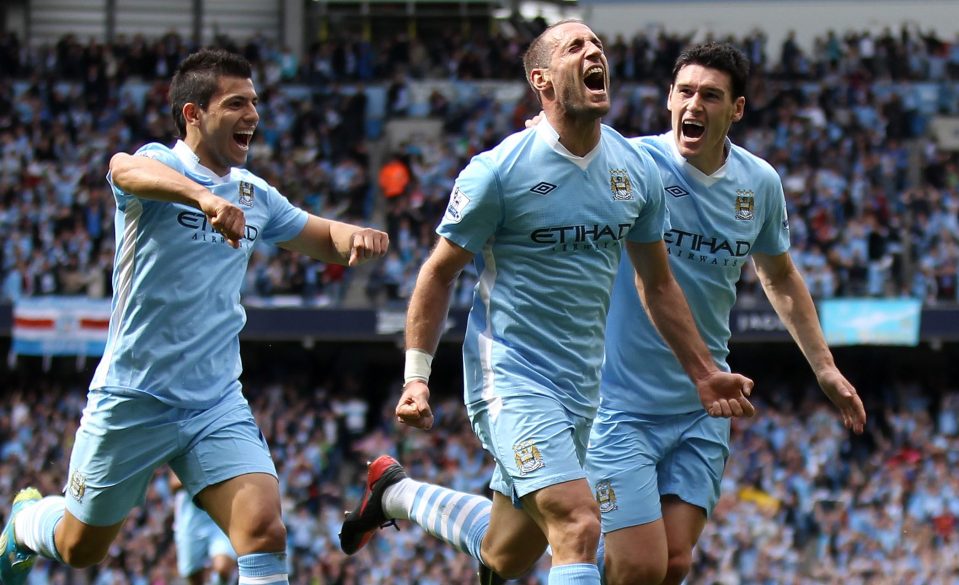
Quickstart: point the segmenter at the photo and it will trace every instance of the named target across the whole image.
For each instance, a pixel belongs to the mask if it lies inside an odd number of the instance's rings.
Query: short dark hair
[[[745,95],[750,66],[748,59],[739,49],[729,43],[717,42],[709,42],[692,46],[682,51],[675,63],[672,73],[672,83],[674,84],[679,71],[687,65],[697,65],[725,72],[730,76],[733,96],[734,100]]]
[[[544,68],[548,68],[553,47],[546,40],[547,34],[559,26],[570,23],[576,23],[583,24],[583,21],[578,19],[564,19],[549,26],[532,41],[523,56],[523,63],[527,81],[532,87],[532,83],[529,78],[530,74],[533,69]],[[535,88],[533,88],[534,93],[538,94]]]
[[[252,77],[252,66],[243,56],[220,49],[203,49],[190,55],[182,61],[174,75],[169,90],[169,100],[175,125],[180,137],[186,137],[186,123],[182,111],[186,103],[194,103],[204,110],[209,106],[209,101],[217,90],[219,78],[223,76],[236,77],[247,79]]]

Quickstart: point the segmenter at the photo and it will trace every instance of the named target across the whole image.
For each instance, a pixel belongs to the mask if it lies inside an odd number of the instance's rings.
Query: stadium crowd
[[[867,351],[839,357],[852,362],[872,416],[865,436],[847,434],[798,357],[781,348],[772,369],[760,365],[771,349],[738,347],[732,353],[756,370],[759,417],[735,421],[723,497],[697,549],[690,584],[753,585],[859,584],[952,585],[959,583],[959,480],[953,470],[959,462],[959,392],[949,377],[956,373],[941,354],[910,357],[890,351],[882,356],[883,366],[868,369],[877,356]],[[337,535],[345,510],[353,507],[362,495],[365,461],[389,452],[402,461],[414,477],[482,494],[492,469],[467,424],[460,398],[452,391],[434,401],[438,424],[429,433],[397,427],[391,410],[400,389],[380,382],[370,371],[348,368],[324,373],[299,367],[316,355],[297,346],[260,347],[247,349],[251,374],[245,390],[274,455],[281,483],[290,557],[290,583],[302,585],[474,584],[474,562],[404,522],[400,531],[385,529],[359,554],[349,558],[339,551]],[[71,359],[55,362],[53,371],[40,375],[38,361],[25,360],[4,374],[10,382],[0,401],[0,501],[8,501],[19,487],[33,483],[45,493],[58,492],[65,483],[66,457],[84,402],[86,372],[77,372]],[[166,474],[157,473],[143,506],[134,511],[104,565],[82,572],[41,560],[32,574],[30,584],[177,585],[171,526],[174,502]],[[547,562],[519,582],[529,585],[546,583]],[[376,373],[391,381],[389,366]]]
[[[933,115],[959,113],[959,45],[905,28],[900,32],[824,34],[810,53],[788,38],[776,52],[758,32],[736,40],[756,64],[744,121],[734,127],[734,140],[774,164],[784,180],[795,256],[815,296],[912,296],[930,303],[959,301],[959,156],[927,139]],[[818,396],[805,373],[772,380],[756,420],[736,421],[723,498],[698,547],[691,582],[728,585],[821,584],[959,585],[959,480],[952,471],[959,462],[959,394],[947,379],[910,373],[875,377],[876,387],[856,383],[872,400],[868,436],[853,441]],[[382,213],[394,249],[364,282],[369,303],[405,303],[457,173],[471,156],[494,144],[539,110],[530,97],[504,103],[483,92],[434,93],[422,104],[411,103],[409,84],[425,79],[516,79],[526,34],[467,38],[451,35],[412,41],[400,33],[373,46],[355,37],[314,44],[302,61],[262,37],[234,47],[256,63],[262,116],[249,166],[304,208],[327,217],[372,221]],[[145,142],[173,140],[163,81],[191,47],[175,33],[159,39],[121,38],[109,45],[67,37],[53,47],[25,47],[9,32],[0,35],[0,299],[63,293],[109,298],[113,253],[113,200],[103,176],[114,151],[132,151]],[[382,534],[354,558],[339,553],[336,536],[343,514],[361,498],[363,461],[385,452],[398,456],[413,476],[464,490],[483,491],[491,469],[466,422],[458,395],[437,403],[438,425],[430,434],[395,428],[391,396],[377,398],[360,379],[292,380],[255,369],[246,391],[275,456],[282,483],[293,583],[315,585],[472,583],[473,562],[408,526]],[[83,406],[87,376],[19,376],[7,370],[0,402],[0,502],[28,483],[50,494],[62,489],[69,447]],[[143,506],[131,516],[104,566],[75,573],[40,561],[31,584],[162,585],[177,583],[172,543],[172,493],[159,474]],[[669,127],[663,97],[672,61],[688,36],[640,33],[607,41],[616,92],[608,122],[627,135],[658,133]],[[256,250],[244,295],[251,302],[288,294],[319,305],[339,303],[351,274],[286,251]],[[444,121],[442,138],[406,143],[376,168],[371,168],[367,98],[362,83],[386,86],[385,116],[430,115]],[[761,289],[747,266],[740,293],[743,302],[757,301]],[[456,303],[466,305],[475,275],[466,273]],[[544,584],[545,566],[523,581]],[[383,182],[385,168],[401,178]]]
[[[758,31],[735,40],[755,63],[745,120],[733,127],[734,140],[775,164],[787,191],[795,257],[815,296],[912,296],[930,303],[957,301],[959,262],[959,157],[927,138],[933,115],[959,113],[959,45],[903,26],[901,31],[826,33],[808,53],[789,37],[776,52]],[[434,92],[422,103],[414,103],[409,85],[417,80],[520,79],[519,56],[536,27],[510,28],[515,34],[465,38],[454,33],[416,40],[401,33],[372,45],[352,36],[313,45],[303,60],[259,36],[239,45],[223,37],[217,42],[244,53],[256,66],[261,119],[248,167],[273,183],[296,204],[327,217],[364,221],[385,221],[396,251],[364,281],[369,303],[402,302],[409,294],[417,269],[433,241],[432,229],[445,206],[454,176],[469,158],[523,125],[538,109],[530,94],[515,101],[499,101],[483,91]],[[26,47],[11,33],[0,33],[0,276],[2,299],[51,294],[110,295],[113,199],[104,179],[109,157],[115,151],[131,152],[147,141],[173,141],[163,80],[192,46],[174,32],[155,40],[120,37],[108,44],[66,36],[54,46]],[[669,127],[663,99],[671,63],[690,35],[641,33],[607,42],[616,95],[607,121],[626,135],[658,133]],[[250,302],[291,294],[308,304],[338,304],[350,280],[350,271],[317,263],[293,253],[258,247],[244,293]],[[409,142],[372,169],[368,98],[364,83],[385,87],[384,118],[428,115],[444,121],[442,136]],[[384,189],[376,180],[391,162],[404,166],[407,178]],[[741,286],[744,303],[761,294],[749,267]],[[464,304],[476,275],[465,274],[457,304]]]

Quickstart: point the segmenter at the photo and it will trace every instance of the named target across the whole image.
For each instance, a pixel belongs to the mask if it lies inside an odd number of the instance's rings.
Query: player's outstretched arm
[[[110,176],[114,185],[129,194],[148,199],[186,204],[201,210],[206,216],[212,227],[223,235],[231,246],[238,249],[240,241],[244,235],[245,217],[241,209],[213,193],[203,186],[163,163],[148,157],[117,153],[110,160]]]
[[[858,434],[863,432],[866,421],[866,414],[861,400],[855,388],[836,367],[833,356],[824,338],[814,303],[802,277],[788,253],[770,255],[755,253],[753,257],[755,267],[765,292],[774,309],[801,350],[816,376],[819,386],[840,412],[844,426]]]
[[[703,406],[711,416],[753,416],[756,411],[747,398],[753,388],[753,381],[738,374],[724,372],[718,368],[700,335],[681,289],[671,273],[663,241],[650,243],[627,242],[627,248],[637,273],[637,289],[649,316],[659,332],[672,349],[680,363],[696,386]]]
[[[432,361],[448,315],[450,301],[457,277],[463,269],[473,259],[473,254],[444,238],[440,238],[432,252],[421,268],[411,297],[406,320],[406,361],[404,375],[404,389],[395,411],[398,421],[411,426],[425,430],[432,427],[433,417],[429,404],[430,394],[428,384]]]
[[[325,262],[354,266],[386,255],[389,244],[388,234],[379,230],[326,219],[310,214],[302,231],[292,240],[282,243],[281,247],[302,253]]]

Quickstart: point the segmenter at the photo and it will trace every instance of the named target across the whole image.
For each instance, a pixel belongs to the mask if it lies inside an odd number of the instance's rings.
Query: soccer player
[[[407,314],[405,387],[396,410],[398,420],[423,430],[432,427],[428,382],[432,360],[446,319],[451,292],[459,272],[474,261],[479,277],[464,343],[465,401],[474,431],[495,460],[492,500],[413,481],[396,461],[385,455],[372,463],[367,478],[368,491],[358,509],[348,515],[340,534],[343,551],[353,554],[389,519],[408,519],[481,561],[486,580],[494,573],[510,578],[526,571],[549,544],[554,552],[549,584],[599,584],[595,555],[600,532],[599,513],[583,469],[586,438],[597,406],[603,337],[613,278],[624,246],[638,272],[650,312],[665,337],[671,341],[710,412],[718,416],[748,415],[754,412],[746,397],[753,383],[748,378],[719,371],[698,334],[682,294],[670,272],[662,238],[666,221],[661,180],[652,160],[599,121],[609,109],[609,68],[598,37],[580,21],[567,21],[551,26],[531,44],[524,61],[528,81],[544,107],[545,123],[506,138],[499,146],[474,158],[457,178],[445,216],[437,230],[441,237],[419,274]],[[634,367],[646,367],[644,355],[635,355]]]
[[[200,509],[185,490],[177,476],[172,471],[169,475],[171,489],[175,492],[174,531],[178,572],[189,585],[227,585],[233,581],[236,565],[236,555],[227,536],[204,510]]]
[[[155,469],[168,463],[190,493],[228,535],[237,554],[240,585],[287,583],[284,529],[275,467],[237,379],[241,371],[238,334],[246,321],[239,293],[255,241],[271,242],[324,261],[354,265],[385,254],[389,239],[384,232],[328,220],[298,209],[264,180],[242,168],[259,118],[250,65],[244,58],[219,50],[203,50],[184,59],[170,85],[171,110],[181,139],[172,149],[152,142],[131,155],[119,152],[111,159],[108,177],[117,203],[114,295],[106,350],[93,378],[71,456],[65,496],[43,497],[32,487],[17,494],[1,540],[0,581],[5,585],[21,585],[38,554],[80,569],[102,561],[131,508],[142,502],[147,485]]]
[[[665,237],[670,264],[717,365],[728,372],[729,317],[736,298],[736,282],[750,256],[768,298],[809,363],[821,388],[839,410],[845,427],[861,434],[867,416],[855,389],[837,368],[821,331],[812,299],[788,252],[789,235],[784,196],[779,176],[769,164],[732,143],[727,136],[731,124],[742,119],[749,63],[743,54],[729,44],[713,43],[688,48],[676,61],[668,96],[672,130],[662,135],[630,139],[646,147],[660,169],[672,226]],[[693,549],[719,496],[721,478],[729,451],[730,420],[708,416],[681,365],[649,319],[633,285],[631,265],[621,263],[609,311],[599,412],[593,425],[586,467],[600,507],[605,544],[605,579],[612,585],[679,585],[689,572]],[[646,367],[635,367],[636,356],[641,356]]]

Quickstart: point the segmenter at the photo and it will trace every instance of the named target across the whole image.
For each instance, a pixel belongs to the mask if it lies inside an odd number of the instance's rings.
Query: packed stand
[[[959,481],[953,471],[959,463],[959,390],[946,374],[956,366],[935,366],[944,358],[918,358],[913,371],[899,363],[915,359],[890,352],[887,367],[863,370],[874,359],[863,352],[856,367],[863,378],[856,381],[870,405],[870,419],[865,436],[849,435],[801,362],[779,359],[775,373],[759,368],[757,382],[764,388],[759,417],[734,420],[730,457],[723,482],[723,496],[698,545],[689,583],[730,585],[839,584],[954,585],[959,582]],[[473,584],[475,562],[403,521],[399,531],[384,529],[359,553],[349,558],[339,551],[337,537],[344,510],[352,509],[362,497],[366,462],[385,452],[399,458],[412,477],[471,492],[485,493],[492,467],[469,427],[460,398],[452,392],[434,397],[435,426],[429,433],[397,426],[392,410],[400,389],[377,393],[366,385],[390,388],[369,378],[371,372],[329,371],[315,380],[309,367],[289,368],[270,359],[252,361],[246,393],[272,451],[279,473],[290,556],[290,582],[295,585]],[[47,494],[59,492],[64,484],[70,446],[85,400],[85,373],[77,373],[71,360],[62,360],[52,373],[42,374],[24,369],[7,376],[10,381],[0,401],[0,501],[9,502],[17,490],[30,483]],[[78,572],[41,560],[31,576],[31,585],[66,583],[172,585],[178,583],[172,535],[173,497],[162,469],[149,488],[145,503],[134,511],[103,565]],[[519,583],[545,585],[549,564],[546,558]],[[733,351],[754,365],[763,347],[754,354]],[[277,383],[266,362],[284,373]]]
[[[786,188],[795,259],[816,299],[843,296],[906,296],[932,303],[957,301],[959,264],[959,154],[926,138],[935,114],[959,114],[959,44],[905,26],[900,31],[825,33],[807,53],[790,36],[773,48],[759,31],[734,40],[754,62],[745,119],[733,126],[732,139],[774,164]],[[478,32],[468,37],[452,32],[412,40],[402,32],[371,43],[347,34],[312,44],[303,59],[259,36],[238,44],[224,37],[217,43],[245,54],[253,63],[261,100],[261,120],[248,167],[276,185],[295,203],[323,216],[371,222],[383,210],[395,250],[363,283],[368,303],[405,303],[419,266],[434,242],[433,229],[445,207],[454,177],[471,156],[492,146],[539,110],[530,91],[510,99],[470,87],[473,80],[494,79],[519,83],[521,54],[543,23],[512,23],[493,34]],[[104,180],[109,156],[153,140],[171,142],[173,135],[165,97],[167,80],[178,62],[194,48],[174,33],[155,39],[121,37],[108,45],[67,36],[53,47],[27,48],[8,32],[0,37],[0,262],[3,299],[51,293],[109,296],[113,253],[113,200]],[[642,32],[606,40],[615,94],[607,122],[629,136],[662,132],[669,127],[663,96],[673,60],[687,43],[705,39],[677,34]],[[337,304],[348,289],[351,272],[267,246],[257,247],[244,292],[247,303]],[[444,122],[439,138],[418,137],[380,162],[370,155],[384,119],[426,115]],[[401,189],[387,193],[381,186],[381,171],[393,161],[404,165],[409,177]],[[455,82],[453,93],[437,89],[418,102],[410,85],[429,79]],[[761,296],[754,272],[747,266],[741,287],[743,303]],[[466,306],[476,274],[466,273],[458,288],[455,305]],[[371,94],[367,82],[384,90]],[[370,104],[375,93],[386,103]]]
[[[193,49],[175,34],[151,41],[136,37],[107,46],[93,42],[85,44],[68,35],[54,47],[26,49],[10,34],[0,35],[0,270],[0,298],[7,301],[26,296],[59,294],[110,297],[114,246],[113,221],[115,202],[105,179],[110,156],[117,151],[132,152],[150,140],[171,144],[175,136],[166,97],[168,81],[178,62]],[[254,60],[260,101],[260,124],[247,167],[280,189],[295,205],[328,218],[368,223],[372,212],[365,125],[366,94],[332,86],[297,92],[283,90],[285,55],[260,38],[241,47],[233,47]],[[349,282],[350,272],[337,265],[327,265],[289,251],[257,245],[243,294],[251,302],[291,298],[308,305],[338,304]]]

